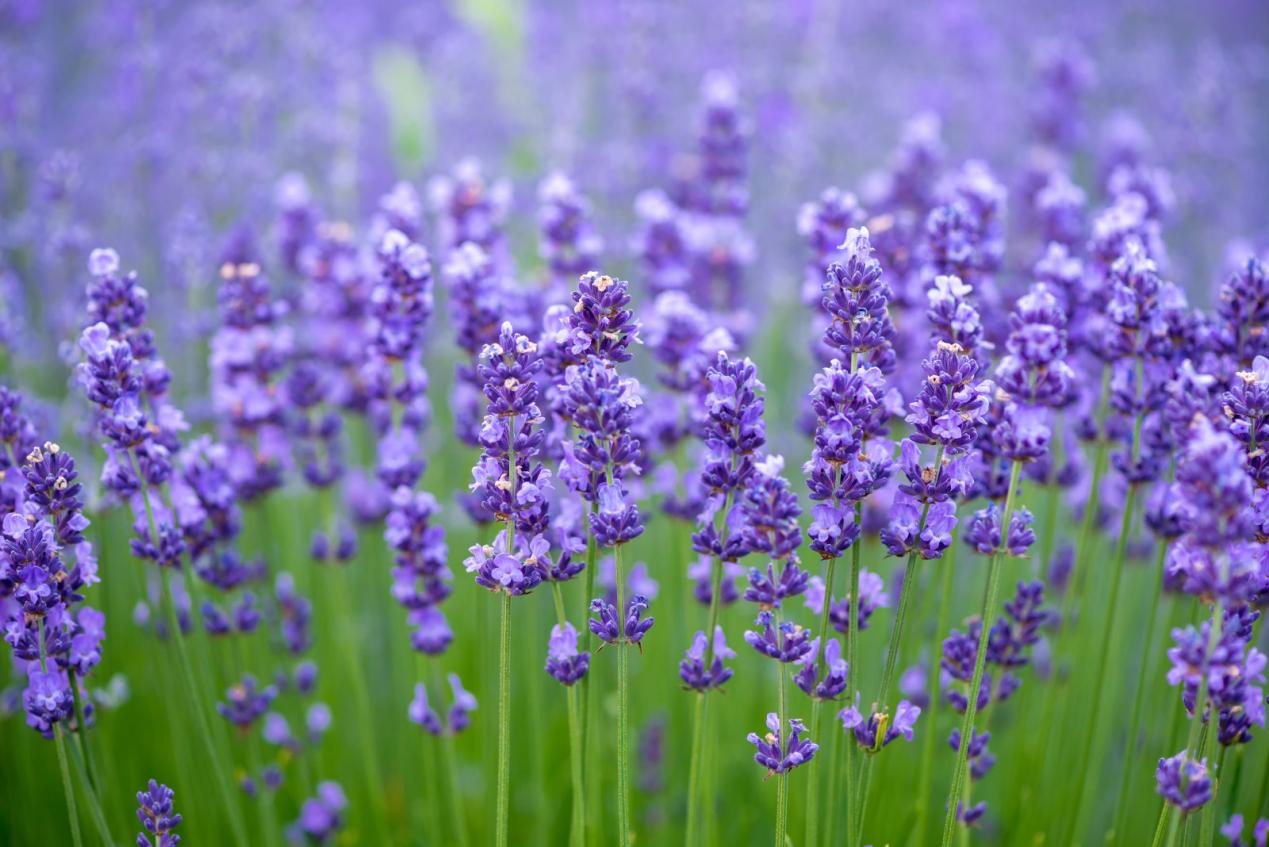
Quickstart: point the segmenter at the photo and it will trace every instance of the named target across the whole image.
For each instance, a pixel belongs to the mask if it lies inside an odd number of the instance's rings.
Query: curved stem
[[[953,583],[955,548],[954,541],[947,560],[943,564],[943,575],[937,621],[930,645],[930,666],[927,672],[927,689],[929,701],[929,715],[927,719],[918,784],[917,806],[917,822],[915,832],[916,843],[922,843],[928,823],[929,805],[929,792],[931,787],[935,744],[942,701],[939,690],[938,658],[941,654],[942,635],[947,629]]]
[[[948,803],[941,844],[946,847],[951,843],[957,817],[957,808],[965,772],[968,766],[969,742],[977,707],[986,658],[988,637],[994,620],[1000,577],[1000,565],[1001,554],[1007,547],[1014,498],[1021,467],[1015,460],[1011,464],[1010,479],[1001,520],[1001,533],[998,550],[990,557],[986,589],[980,619],[980,632],[974,670],[967,696],[967,706],[962,724],[960,749],[955,758],[951,790],[948,795]]]
[[[508,842],[510,726],[510,630],[511,596],[509,592],[501,592],[499,671],[499,718],[496,820],[496,847],[506,847]]]
[[[205,748],[217,777],[216,781],[222,797],[232,830],[238,843],[247,843],[240,810],[229,783],[223,758],[218,754],[200,689],[193,671],[174,598],[171,592],[167,571],[162,571],[160,583],[168,611],[172,639],[176,642],[180,667],[195,720],[195,734],[203,739]],[[142,480],[140,487],[150,536],[153,544],[159,544],[159,536],[151,502],[148,485],[144,481],[135,454],[129,453],[138,480]]]
[[[77,847],[82,847],[83,842],[80,827],[74,790],[71,782],[63,730],[60,724],[55,726],[55,743],[64,792],[67,804],[69,822],[73,844]]]
[[[1094,687],[1091,693],[1090,721],[1084,735],[1077,768],[1073,773],[1086,774],[1094,743],[1099,735],[1096,717],[1101,714],[1102,703],[1106,695],[1106,675],[1111,654],[1117,652],[1114,648],[1115,623],[1119,617],[1118,598],[1122,582],[1127,542],[1130,534],[1138,486],[1130,485],[1126,498],[1121,519],[1121,525],[1112,567],[1107,609],[1101,628],[1099,643],[1104,647],[1098,653]],[[1074,807],[1069,816],[1072,837],[1078,835],[1083,825],[1084,801],[1088,786],[1083,786],[1076,794]]]
[[[1161,542],[1152,574],[1153,588],[1148,614],[1147,626],[1142,642],[1141,659],[1134,690],[1134,697],[1126,743],[1123,769],[1120,782],[1114,798],[1115,822],[1109,836],[1112,841],[1120,840],[1127,824],[1128,806],[1125,800],[1131,789],[1138,735],[1140,731],[1141,715],[1151,662],[1153,642],[1163,579],[1163,566],[1168,546]]]

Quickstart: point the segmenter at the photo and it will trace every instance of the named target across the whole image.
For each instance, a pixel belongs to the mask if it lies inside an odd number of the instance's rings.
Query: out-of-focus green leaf
[[[414,55],[404,47],[394,46],[381,51],[375,58],[373,72],[375,87],[384,99],[388,110],[393,155],[404,173],[419,172],[432,160],[435,149],[435,131],[431,101],[431,85],[425,70]]]

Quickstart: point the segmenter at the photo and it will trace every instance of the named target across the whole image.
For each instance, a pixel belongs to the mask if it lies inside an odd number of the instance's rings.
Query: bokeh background
[[[590,197],[605,244],[604,268],[639,285],[634,198],[644,189],[669,186],[691,164],[706,75],[720,71],[734,78],[749,131],[750,230],[755,250],[743,284],[758,320],[751,348],[768,384],[772,439],[798,465],[809,449],[793,424],[812,373],[800,290],[806,253],[795,223],[799,206],[832,184],[868,196],[882,189],[897,144],[938,125],[943,168],[982,158],[1012,191],[1023,192],[1058,89],[1075,92],[1061,114],[1074,177],[1100,205],[1098,155],[1118,143],[1133,143],[1169,175],[1175,203],[1165,225],[1169,273],[1199,306],[1209,304],[1234,255],[1269,246],[1269,7],[1263,2],[814,2],[497,2],[52,2],[0,0],[0,359],[4,381],[21,385],[42,428],[76,447],[88,481],[95,479],[84,406],[69,380],[83,309],[88,250],[110,244],[149,288],[160,348],[176,374],[176,395],[195,425],[208,421],[206,341],[215,326],[216,267],[229,233],[246,224],[268,245],[276,236],[281,190],[301,174],[314,204],[331,217],[363,222],[399,180],[419,186],[471,155],[514,189],[508,232],[522,277],[540,277],[536,221],[537,185],[548,171],[563,170]],[[369,805],[355,723],[369,720],[394,836],[402,843],[453,843],[436,814],[454,804],[478,844],[492,832],[496,608],[459,573],[450,609],[460,635],[445,660],[482,702],[472,730],[456,739],[456,791],[439,803],[423,799],[440,779],[437,748],[403,717],[415,676],[401,611],[390,600],[380,531],[365,528],[344,596],[307,562],[307,538],[318,522],[316,497],[292,485],[270,507],[248,512],[243,546],[298,576],[315,598],[316,655],[336,723],[312,768],[343,780],[353,805],[347,843],[367,843],[359,811]],[[149,634],[129,624],[144,579],[126,553],[130,519],[92,494],[90,501],[105,577],[94,598],[112,622],[98,683],[106,811],[119,834],[134,825],[132,793],[153,775],[175,786],[189,843],[228,843],[209,788],[181,781],[176,762],[197,761],[198,745],[184,733]],[[645,844],[679,838],[691,702],[678,688],[676,662],[701,617],[682,571],[686,528],[657,519],[632,553],[659,583],[658,622],[635,671],[636,809]],[[559,691],[541,672],[552,611],[544,599],[517,607],[514,811],[517,843],[561,843],[567,816],[565,717]],[[0,843],[68,843],[52,747],[26,728],[11,695],[0,706]],[[740,671],[719,714],[719,835],[724,843],[764,843],[771,794],[743,741],[770,705],[770,679]],[[449,340],[444,320],[435,321],[429,356],[436,400],[435,453],[424,484],[445,503],[452,557],[478,537],[451,497],[467,483],[472,456],[448,441]],[[870,822],[876,844],[901,839],[913,748],[882,762]],[[986,788],[999,810],[987,835],[1000,843],[1027,843],[1047,819],[1029,808],[1046,800]],[[976,608],[981,561],[955,597],[956,620]],[[357,666],[370,682],[371,712],[361,715],[346,683]],[[1023,730],[1034,703],[1025,692],[1004,732]],[[354,459],[370,462],[374,444],[353,425]],[[1023,278],[1031,256],[1010,254],[1001,276]],[[1001,761],[994,783],[1009,786],[1020,763]],[[867,632],[864,650],[883,650],[884,628]],[[1155,801],[1140,798],[1140,825],[1154,821]],[[730,609],[723,624],[738,634],[746,611]],[[343,601],[355,611],[351,630],[336,624]],[[293,816],[299,793],[280,801],[280,814]]]

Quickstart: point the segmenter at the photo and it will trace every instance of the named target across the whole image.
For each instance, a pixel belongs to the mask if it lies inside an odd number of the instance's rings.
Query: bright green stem
[[[775,847],[784,847],[786,839],[787,827],[787,804],[788,786],[787,771],[778,774],[776,819],[775,828]],[[783,737],[787,719],[787,711],[783,663],[777,663],[778,683],[778,722],[777,737]],[[827,595],[824,602],[829,603]]]
[[[707,714],[707,700],[706,691],[697,692],[693,718],[687,804],[687,821],[684,842],[688,847],[696,843],[698,831],[698,798],[700,791],[700,772],[702,767],[704,727]]]
[[[917,800],[917,821],[914,840],[919,844],[923,842],[928,824],[929,806],[929,796],[932,778],[935,741],[938,731],[938,719],[942,704],[942,698],[938,689],[938,657],[941,653],[942,634],[947,630],[953,584],[955,545],[948,550],[947,560],[942,563],[943,574],[936,627],[931,637],[930,650],[930,666],[927,672],[927,689],[929,693],[929,713],[924,734],[921,764],[919,774]]]
[[[1168,814],[1169,820],[1165,843],[1165,847],[1175,847],[1180,823],[1185,816],[1178,809],[1175,814]],[[1165,801],[1165,810],[1169,809],[1168,805]]]
[[[94,823],[101,841],[105,845],[111,845],[115,843],[112,837],[97,793],[89,783],[85,763],[77,745],[68,745],[71,763],[75,766],[76,772],[81,782],[85,786],[84,792],[89,814]]]
[[[55,740],[60,771],[67,804],[69,821],[73,844],[77,847],[82,847],[83,844],[74,790],[71,781],[64,736],[61,726],[59,724],[55,729],[56,733]]]
[[[347,672],[352,682],[352,692],[360,722],[360,744],[363,775],[370,792],[373,809],[371,827],[377,838],[384,838],[383,827],[386,820],[385,798],[373,728],[376,724],[374,717],[361,656],[365,655],[364,647],[356,632],[357,618],[348,601],[354,590],[347,566],[337,566],[341,584],[335,592],[337,618],[340,622],[345,649],[341,651],[346,661]]]
[[[818,782],[818,767],[810,767],[807,777],[807,787],[805,843],[810,847],[818,847],[818,801],[819,797]],[[827,637],[836,559],[827,559],[824,590],[825,596],[820,618],[818,633],[820,649],[824,649]],[[820,735],[821,702],[817,699],[812,702],[810,737],[818,742]],[[831,769],[836,770],[838,763],[835,753],[830,760]],[[848,642],[848,674],[849,672],[849,655],[851,648]],[[831,779],[830,783],[834,785],[836,781]],[[830,804],[835,799],[830,796]]]
[[[587,754],[591,751],[590,738],[590,716],[593,696],[591,684],[592,674],[588,673],[577,685],[578,691],[580,735],[582,742],[582,757],[583,779],[586,786],[586,806],[590,814],[586,822],[588,826],[595,826],[599,811],[596,805],[592,805],[592,801],[598,801],[598,782],[595,772],[587,760]],[[594,597],[594,588],[597,552],[596,544],[593,533],[588,533],[584,577],[584,594],[583,601],[586,605],[583,615],[583,621],[589,616],[589,605]],[[594,654],[592,643],[594,636],[588,627],[583,627],[583,637],[584,649]],[[590,509],[592,516],[596,509],[595,504],[591,504]]]
[[[618,728],[617,751],[617,782],[618,844],[624,847],[629,843],[631,831],[628,777],[628,661],[629,645],[623,634],[617,645],[618,659]],[[617,599],[617,610],[619,626],[625,627],[624,577],[621,544],[614,548],[614,556]]]
[[[209,759],[216,773],[216,781],[237,843],[247,843],[240,810],[232,791],[223,759],[218,753],[203,701],[203,697],[193,671],[184,634],[170,589],[168,575],[165,570],[161,575],[161,588],[168,611],[171,636],[177,646],[179,663],[195,720],[195,734],[202,738]],[[141,490],[148,530],[153,544],[159,544],[159,536],[147,485],[142,483]],[[136,457],[132,455],[132,463],[138,479],[143,480]]]
[[[585,816],[585,799],[582,778],[582,751],[578,713],[577,694],[575,686],[568,686],[566,690],[570,741],[570,768],[572,784],[572,798],[570,844],[574,847],[580,847],[584,842]],[[552,582],[553,596],[557,615],[561,629],[567,623],[561,587],[559,582]]]
[[[510,752],[510,631],[511,597],[510,592],[502,592],[501,597],[499,666],[499,714],[496,819],[496,847],[506,847],[508,842],[509,822],[509,774]]]
[[[1139,486],[1130,484],[1122,513],[1121,524],[1112,567],[1108,603],[1098,642],[1103,648],[1097,651],[1097,671],[1091,697],[1092,702],[1088,727],[1083,734],[1083,742],[1075,774],[1086,774],[1094,744],[1099,735],[1097,718],[1101,713],[1103,701],[1107,692],[1106,676],[1114,644],[1115,624],[1119,617],[1118,598],[1122,582],[1127,542],[1130,535],[1136,499]],[[1074,837],[1081,832],[1083,824],[1084,800],[1091,783],[1076,792],[1075,805],[1068,817],[1072,825],[1071,833]]]
[[[866,754],[860,772],[860,778],[858,812],[858,828],[859,832],[858,843],[863,844],[863,833],[867,809],[868,793],[870,789],[872,773],[875,759],[875,753],[871,751]]]
[[[943,847],[949,846],[955,829],[957,807],[968,761],[969,741],[977,711],[978,697],[984,671],[988,637],[993,624],[999,590],[1001,553],[1007,546],[1015,493],[1021,468],[1021,464],[1015,461],[1011,463],[1010,478],[1001,520],[1001,536],[998,550],[990,557],[986,587],[980,618],[980,633],[974,670],[967,697],[967,706],[961,728],[961,749],[955,758],[942,839]]]
[[[469,842],[467,828],[456,770],[452,736],[446,736],[442,741],[441,748],[445,767],[452,794],[450,805],[454,828],[458,841],[459,847],[467,847]]]
[[[1211,778],[1212,792],[1211,798],[1202,808],[1199,844],[1205,847],[1211,847],[1214,838],[1215,828],[1215,813],[1216,803],[1223,778],[1225,758],[1229,748],[1222,745],[1216,757],[1216,766]],[[1208,731],[1204,752],[1204,758],[1211,762],[1211,749],[1216,737],[1217,733],[1213,731]]]
[[[70,735],[82,753],[85,763],[86,778],[91,791],[98,792],[100,783],[97,776],[88,736],[88,727],[83,718],[79,686],[74,668],[69,668],[68,677],[72,695],[73,711],[77,732]]]
[[[1131,791],[1133,771],[1145,692],[1148,680],[1147,676],[1152,664],[1154,632],[1158,615],[1163,577],[1163,566],[1167,551],[1167,545],[1161,542],[1151,576],[1153,583],[1152,596],[1149,606],[1147,625],[1141,644],[1141,659],[1134,691],[1133,705],[1130,714],[1129,730],[1126,736],[1126,745],[1123,770],[1119,786],[1114,797],[1114,806],[1116,813],[1114,826],[1110,834],[1110,841],[1120,840],[1127,824],[1128,806],[1126,799]]]
[[[1171,805],[1165,801],[1162,806],[1151,843],[1151,847],[1161,847],[1166,829],[1170,817]]]
[[[903,582],[898,605],[892,626],[886,661],[876,703],[879,710],[884,711],[887,707],[887,697],[899,654],[906,613],[917,583],[916,575],[917,551],[913,550],[909,555],[903,574]]]

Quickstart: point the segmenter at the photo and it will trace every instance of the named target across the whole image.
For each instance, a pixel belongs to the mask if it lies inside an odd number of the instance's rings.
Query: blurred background
[[[640,286],[635,198],[648,189],[670,189],[695,167],[708,79],[726,78],[734,88],[747,135],[749,257],[743,284],[758,321],[752,349],[768,373],[773,442],[805,452],[792,425],[811,377],[800,299],[807,251],[797,225],[798,209],[830,185],[853,190],[864,204],[893,193],[903,151],[921,150],[931,169],[953,171],[968,159],[982,159],[1010,190],[1010,207],[1026,208],[1030,182],[1051,155],[1063,155],[1093,210],[1105,203],[1104,163],[1125,150],[1166,172],[1168,272],[1197,305],[1209,305],[1234,256],[1269,248],[1269,9],[1263,0],[1076,3],[858,0],[574,2],[322,2],[152,2],[0,0],[0,376],[22,387],[45,432],[82,434],[83,405],[68,383],[84,312],[85,261],[91,247],[112,245],[149,289],[159,345],[176,374],[176,394],[195,425],[208,421],[206,340],[215,329],[216,271],[228,239],[245,224],[277,255],[287,210],[301,203],[329,218],[360,222],[382,210],[381,199],[404,179],[426,197],[429,180],[470,156],[511,189],[507,231],[518,271],[526,280],[542,276],[536,213],[541,178],[563,170],[589,198],[605,245],[604,268]],[[132,586],[115,582],[106,605],[119,613],[98,679],[129,706],[115,720],[114,787],[105,799],[120,828],[132,817],[131,795],[166,757],[181,755],[180,740],[148,730],[161,715],[160,680],[134,667],[148,637],[127,628]],[[33,844],[64,823],[50,753],[7,698],[0,740],[0,843]],[[674,805],[685,757],[663,728],[688,726],[673,670],[690,630],[681,620],[644,659],[650,693],[636,721],[647,752],[670,776],[650,768],[638,805],[652,844]],[[368,659],[373,680],[391,812],[407,819],[411,794],[426,778],[396,742],[409,685]],[[494,687],[473,682],[487,724],[459,742],[461,804],[474,827],[487,826]],[[516,719],[526,773],[563,773],[562,717],[542,715],[536,702]],[[529,840],[549,844],[564,822],[537,781],[516,809]],[[679,529],[658,524],[639,553],[694,617],[679,575],[657,572]],[[490,680],[493,649],[470,638],[456,645],[453,663],[468,678]],[[396,608],[367,628],[374,645],[410,664]],[[453,617],[492,634],[492,604],[463,584]],[[466,483],[465,454],[437,461],[425,484],[440,496]],[[178,794],[200,843],[215,843],[214,802]],[[528,677],[539,673],[550,611],[542,608],[521,649]],[[107,548],[125,549],[129,522],[118,514],[97,520]],[[765,820],[765,798],[723,825],[738,839]],[[1007,253],[1001,276],[1023,282],[1034,252]],[[733,703],[762,703],[761,683],[738,676]],[[736,725],[736,762],[749,758],[742,731],[758,728],[760,710]],[[248,526],[247,543],[278,551],[267,523]],[[385,585],[358,587],[363,609],[387,603]],[[436,354],[436,398],[447,397],[449,354]],[[338,776],[347,752],[329,744],[324,769]],[[469,524],[451,536],[452,555],[476,538]],[[332,656],[334,636],[318,640],[323,667],[341,665]],[[380,534],[368,531],[360,545],[374,561]],[[754,773],[735,796],[758,798]],[[435,431],[448,435],[447,410],[439,408]]]

